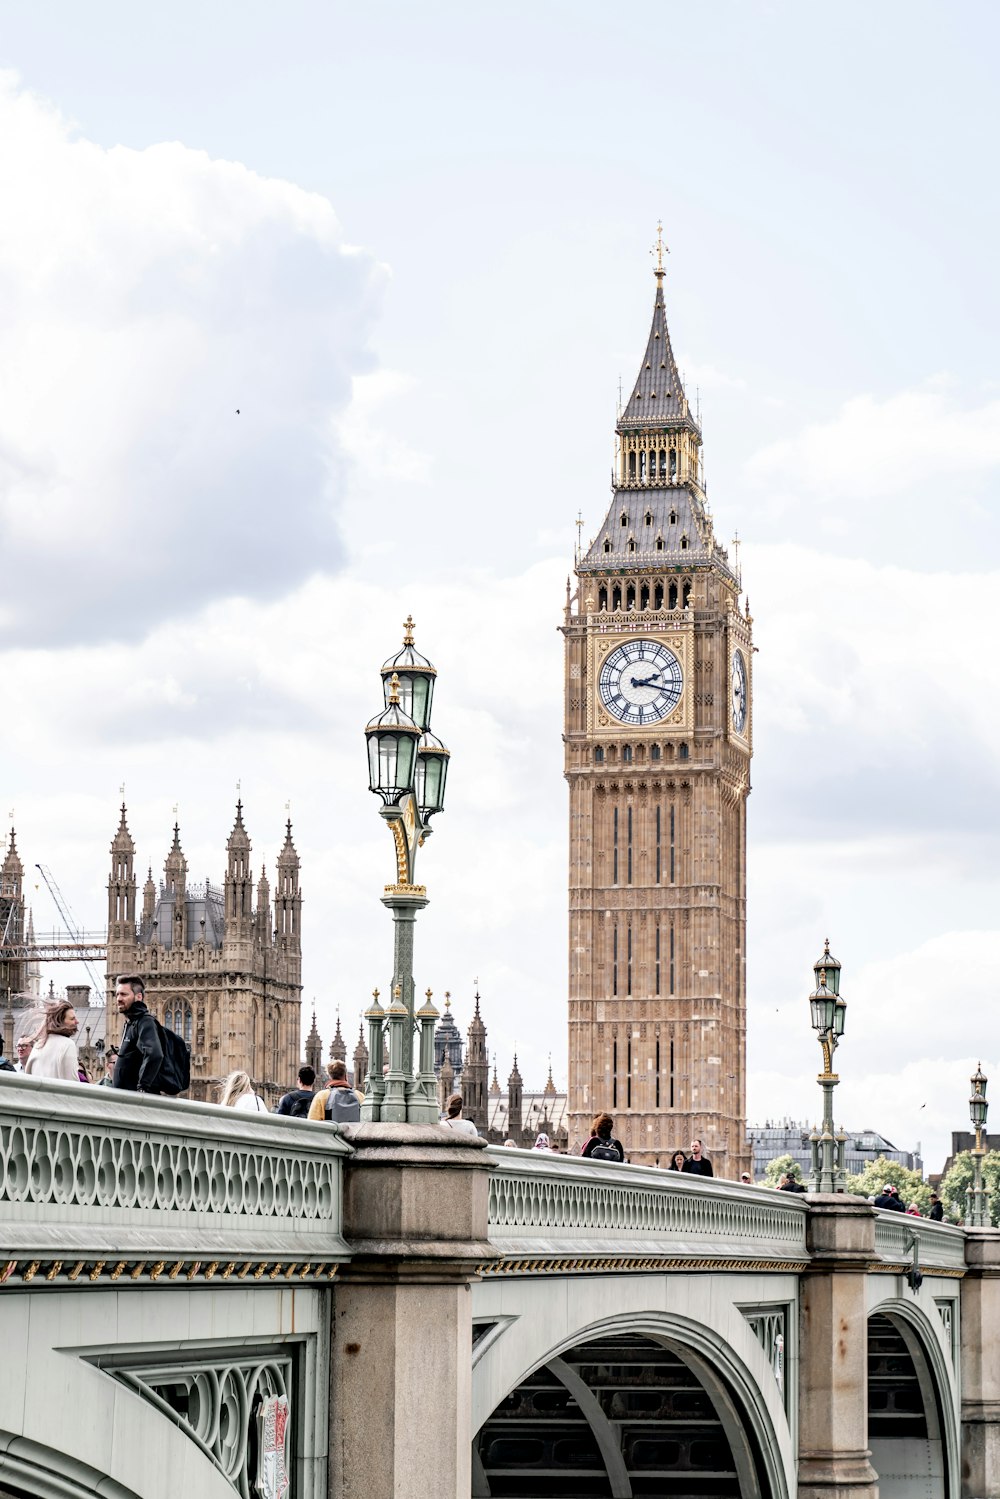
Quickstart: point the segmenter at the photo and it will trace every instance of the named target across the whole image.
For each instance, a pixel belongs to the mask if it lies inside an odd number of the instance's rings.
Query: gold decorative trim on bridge
[[[892,1263],[881,1261],[874,1261],[867,1266],[869,1273],[879,1274],[906,1275],[913,1269],[913,1261],[909,1260],[904,1262]],[[920,1268],[925,1278],[964,1278],[967,1272],[965,1267],[943,1267],[921,1264]]]
[[[809,1268],[810,1260],[738,1259],[715,1257],[646,1256],[588,1256],[584,1257],[502,1259],[484,1264],[480,1271],[481,1277],[493,1277],[498,1275],[604,1273],[637,1272],[644,1273],[674,1270],[697,1271],[754,1272],[800,1274]]]
[[[0,1261],[0,1286],[28,1285],[41,1272],[46,1282],[78,1283],[82,1277],[93,1284],[103,1280],[116,1284],[126,1275],[131,1282],[158,1282],[162,1276],[166,1282],[200,1280],[204,1283],[218,1276],[220,1280],[295,1280],[332,1281],[338,1273],[339,1262],[316,1262],[261,1260],[230,1261],[178,1259],[172,1262],[168,1260],[60,1259],[47,1260],[33,1259]]]

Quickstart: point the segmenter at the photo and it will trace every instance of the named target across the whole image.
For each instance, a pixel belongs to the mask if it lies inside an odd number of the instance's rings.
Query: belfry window
[[[609,539],[605,539],[603,548],[605,553],[610,553],[612,549],[612,545]]]
[[[639,483],[646,483],[646,477],[647,455],[644,449],[639,456]]]
[[[667,457],[666,450],[661,448],[659,451],[659,476],[661,480],[665,480],[667,475]]]
[[[671,479],[675,479],[677,475],[677,456],[676,449],[671,448],[669,452],[669,475]]]
[[[634,483],[636,478],[636,456],[634,451],[629,453],[628,458],[628,477],[630,482]]]
[[[626,610],[634,609],[636,600],[635,585],[632,583],[628,583],[626,591]]]
[[[644,610],[649,608],[649,586],[645,583],[641,585],[640,594],[640,609]]]
[[[691,580],[686,580],[683,585],[682,605],[686,610],[689,606],[692,587]]]
[[[603,612],[607,610],[608,598],[608,594],[606,586],[602,586],[599,590],[598,601],[599,610]]]
[[[621,609],[622,593],[620,585],[614,585],[612,593],[612,607],[613,611],[617,611]]]
[[[678,601],[678,591],[676,583],[672,582],[669,586],[668,601],[668,608],[672,610],[676,609]]]
[[[662,583],[658,582],[655,587],[654,594],[654,609],[658,610],[663,607],[664,590]]]

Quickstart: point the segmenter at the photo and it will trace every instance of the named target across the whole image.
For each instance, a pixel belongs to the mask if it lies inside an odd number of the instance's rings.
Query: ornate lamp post
[[[988,1108],[986,1093],[987,1078],[982,1074],[981,1064],[977,1063],[977,1071],[971,1080],[970,1113],[971,1121],[975,1129],[976,1143],[973,1153],[973,1185],[967,1189],[967,1225],[973,1227],[990,1227],[990,1221],[983,1184],[982,1162],[986,1152],[983,1143],[983,1133],[986,1123]]]
[[[381,667],[386,707],[366,727],[370,790],[383,800],[380,812],[393,834],[396,856],[396,881],[386,886],[381,900],[394,916],[394,966],[389,1008],[380,1005],[377,992],[365,1016],[369,1026],[369,1069],[361,1115],[366,1121],[436,1123],[439,1117],[433,1061],[434,1026],[439,1014],[431,1002],[429,990],[425,1004],[416,1012],[413,973],[413,944],[416,913],[428,904],[425,887],[414,883],[415,853],[431,833],[430,819],[443,809],[449,752],[429,728],[436,670],[414,647],[412,617],[405,622],[403,648]],[[389,1066],[383,1077],[383,1039],[388,1036]],[[414,1058],[414,1037],[419,1031],[419,1049]]]
[[[821,1131],[814,1130],[811,1137],[812,1167],[809,1184],[810,1191],[827,1192],[843,1192],[847,1189],[844,1162],[846,1138],[843,1133],[836,1134],[833,1119],[833,1090],[839,1080],[832,1067],[834,1052],[844,1032],[846,1013],[846,1002],[840,995],[841,964],[831,954],[827,939],[823,954],[813,967],[818,985],[810,997],[811,1022],[822,1048],[824,1069],[817,1079],[823,1093],[823,1122]]]

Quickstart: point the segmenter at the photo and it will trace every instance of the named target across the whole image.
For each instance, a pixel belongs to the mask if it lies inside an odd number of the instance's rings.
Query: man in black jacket
[[[163,1052],[157,1024],[144,1002],[144,980],[135,976],[122,976],[116,980],[116,1000],[118,1011],[125,1016],[126,1021],[115,1069],[113,1087],[120,1089],[145,1093],[159,1093],[158,1081],[163,1059]]]
[[[711,1163],[702,1152],[702,1143],[700,1139],[696,1139],[691,1142],[691,1154],[682,1167],[683,1173],[694,1174],[712,1178],[714,1174]]]
[[[874,1206],[881,1209],[886,1209],[905,1213],[905,1209],[901,1200],[891,1184],[884,1184],[882,1192],[874,1198]]]
[[[279,1102],[275,1112],[280,1115],[303,1118],[307,1117],[314,1097],[315,1071],[310,1065],[304,1065],[298,1069],[298,1077],[299,1087],[283,1095]]]

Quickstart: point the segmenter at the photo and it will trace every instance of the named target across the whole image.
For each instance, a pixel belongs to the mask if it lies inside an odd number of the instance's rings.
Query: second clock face
[[[747,714],[747,676],[745,663],[741,650],[734,650],[732,661],[732,724],[734,731],[742,735],[745,730]]]
[[[622,644],[609,654],[600,668],[598,685],[601,702],[611,715],[624,724],[635,726],[653,725],[669,716],[680,701],[683,685],[683,674],[679,660],[669,648],[660,642],[639,639]]]

